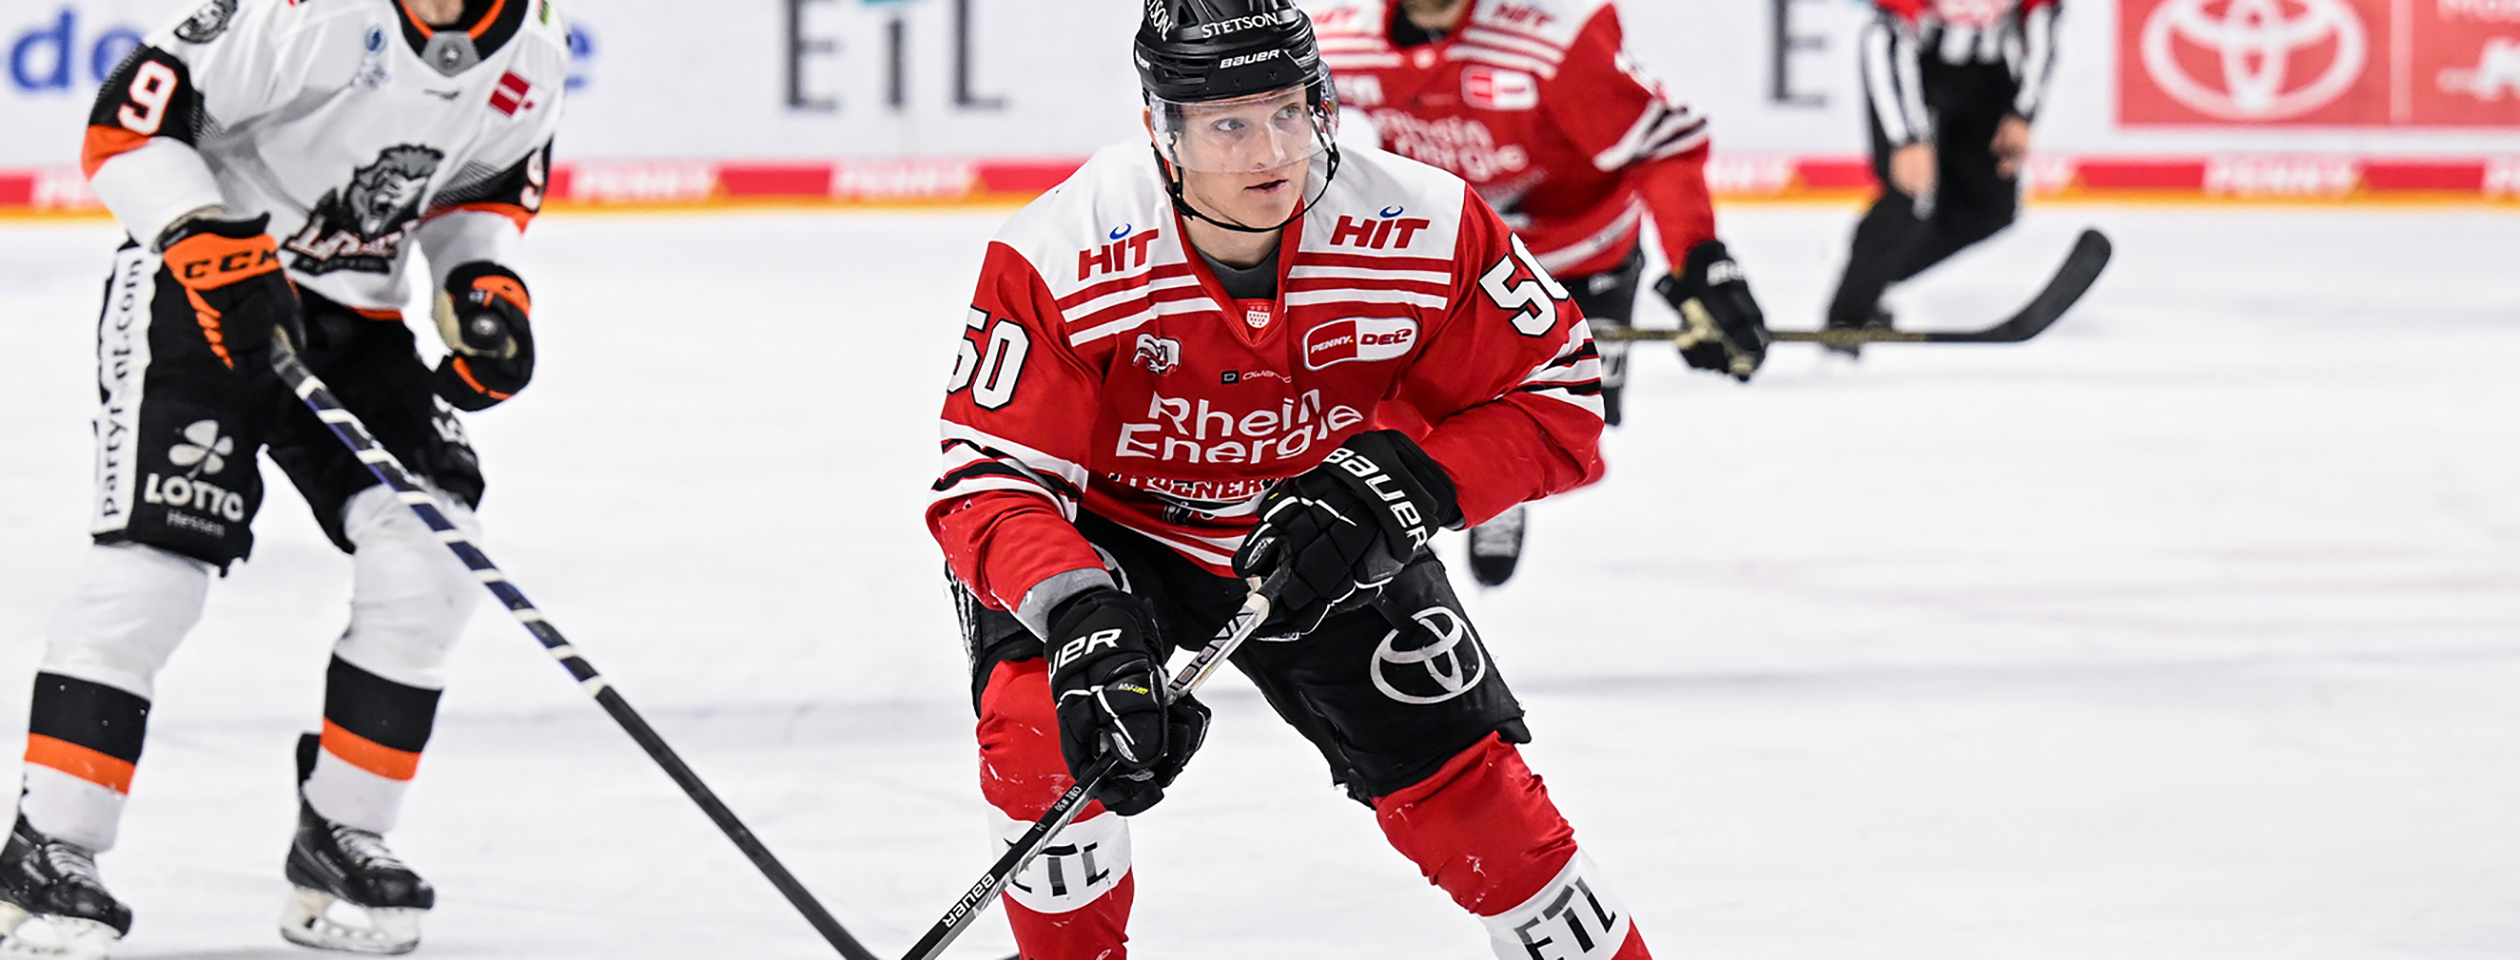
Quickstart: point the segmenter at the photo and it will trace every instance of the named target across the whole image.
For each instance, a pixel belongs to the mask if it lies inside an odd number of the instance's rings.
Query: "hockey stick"
[[[1071,822],[1114,767],[1114,758],[1106,758],[1066,791],[910,949],[903,960],[934,960],[1000,895],[1015,876],[1047,847],[1056,834]],[[1217,635],[1167,684],[1168,699],[1176,699],[1197,690],[1249,636],[1269,614],[1270,601],[1257,590],[1256,580],[1242,607]]]
[[[1879,328],[1834,328],[1815,331],[1772,330],[1774,341],[1819,343],[1841,349],[1869,343],[2018,343],[2035,337],[2061,318],[2094,283],[2111,258],[2113,246],[2106,236],[2093,229],[2085,229],[2051,280],[2027,305],[2000,323],[1975,331],[1902,331]],[[1595,339],[1605,341],[1694,341],[1700,334],[1700,325],[1694,324],[1677,329],[1602,328],[1594,331]]]
[[[426,524],[504,606],[720,828],[823,937],[847,960],[877,960],[876,956],[852,937],[653,729],[483,553],[448,520],[433,498],[306,366],[281,336],[275,334],[271,351],[273,366],[284,382],[362,463]]]

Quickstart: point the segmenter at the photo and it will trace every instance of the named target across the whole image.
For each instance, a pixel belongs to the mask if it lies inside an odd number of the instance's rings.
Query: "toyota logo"
[[[1404,631],[1391,630],[1376,648],[1370,670],[1372,682],[1385,696],[1403,703],[1422,705],[1440,703],[1460,696],[1482,683],[1488,670],[1484,656],[1467,621],[1455,611],[1438,604],[1410,615],[1424,631],[1409,631],[1413,643],[1404,650],[1398,643]]]
[[[2141,54],[2147,71],[2164,92],[2189,108],[2220,119],[2244,121],[2280,120],[2305,114],[2337,100],[2360,79],[2367,59],[2368,38],[2360,17],[2345,0],[2167,0],[2152,11],[2143,28]],[[2175,53],[2181,41],[2219,55],[2219,82],[2204,82],[2190,75]],[[2313,79],[2307,69],[2296,73],[2297,55],[2333,40],[2334,54]]]

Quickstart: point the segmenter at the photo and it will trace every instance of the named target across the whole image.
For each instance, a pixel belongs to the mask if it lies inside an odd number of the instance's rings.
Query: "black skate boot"
[[[1841,330],[1893,330],[1893,314],[1877,304],[1864,322],[1852,325],[1830,322],[1824,327],[1824,333]],[[1852,359],[1860,359],[1861,343],[1824,339],[1822,343],[1825,350]]]
[[[1622,341],[1596,341],[1601,375],[1599,395],[1604,407],[1603,415],[1605,426],[1614,427],[1621,425],[1623,418],[1623,393],[1628,354],[1632,344]],[[1628,325],[1604,318],[1591,321],[1596,328],[1623,331],[1628,329]]]
[[[131,910],[105,890],[97,871],[92,850],[36,832],[21,816],[0,853],[0,956],[103,958],[131,926]]]
[[[1526,521],[1526,506],[1518,505],[1503,513],[1470,529],[1468,537],[1469,562],[1474,577],[1482,586],[1492,587],[1501,585],[1511,577],[1518,563],[1523,546]]]
[[[281,918],[280,931],[287,940],[304,946],[364,953],[401,954],[417,948],[419,917],[434,906],[434,889],[392,853],[379,834],[329,821],[317,813],[301,798],[298,827],[283,872],[295,888]],[[312,773],[316,736],[306,735],[299,747],[301,783]]]

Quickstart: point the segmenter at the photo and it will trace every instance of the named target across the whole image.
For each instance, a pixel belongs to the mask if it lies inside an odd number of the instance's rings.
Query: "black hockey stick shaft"
[[[1002,893],[1006,887],[1076,816],[1113,768],[1113,759],[1108,757],[1091,768],[1067,791],[976,881],[910,949],[903,960],[934,960]],[[1194,691],[1209,678],[1256,629],[1269,613],[1270,601],[1256,588],[1256,581],[1243,606],[1210,643],[1167,684],[1168,699],[1176,699]]]
[[[2096,230],[2086,228],[2052,278],[2027,305],[2003,321],[1984,329],[1965,331],[1903,331],[1880,328],[1833,328],[1814,331],[1771,330],[1775,342],[1817,343],[1841,348],[1873,343],[2018,343],[2035,337],[2063,316],[2091,287],[2114,254],[2108,237]],[[1692,336],[1692,329],[1642,329],[1605,327],[1594,331],[1597,341],[1676,341]]]
[[[285,383],[377,478],[414,512],[577,682],[687,794],[812,925],[846,960],[877,960],[876,956],[851,936],[679,756],[522,593],[440,510],[435,499],[304,364],[282,337],[275,334],[271,352],[274,368]]]

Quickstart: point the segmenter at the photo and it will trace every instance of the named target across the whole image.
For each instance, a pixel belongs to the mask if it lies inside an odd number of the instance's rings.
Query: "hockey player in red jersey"
[[[524,388],[534,368],[530,293],[511,265],[516,239],[539,208],[568,65],[564,26],[545,0],[195,0],[195,10],[147,36],[102,86],[87,129],[82,161],[95,191],[131,238],[116,255],[98,330],[97,483],[90,548],[51,629],[34,684],[22,791],[0,865],[0,952],[101,956],[130,928],[131,910],[106,890],[93,857],[112,846],[141,754],[157,672],[200,617],[213,576],[249,555],[263,491],[256,459],[267,447],[352,564],[349,626],[331,648],[320,730],[298,742],[298,826],[280,867],[296,890],[281,916],[282,935],[304,945],[368,952],[409,951],[434,892],[385,846],[433,723],[447,654],[480,595],[478,583],[281,382],[270,362],[273,337],[284,337],[390,451],[440,492],[443,511],[469,532],[483,477],[453,408],[483,410]],[[434,319],[451,354],[433,367],[421,361],[402,314],[414,248],[430,262]]]
[[[1884,189],[1853,235],[1849,260],[1825,319],[1830,328],[1889,327],[1892,319],[1878,302],[1889,285],[1916,275],[2012,223],[2019,206],[2019,171],[2054,62],[2057,0],[1876,0],[1878,15],[1861,42],[1862,71],[1867,97],[1874,170]]]
[[[1719,238],[1704,169],[1709,147],[1708,123],[1640,70],[1625,54],[1618,12],[1607,0],[1310,0],[1327,64],[1334,73],[1343,105],[1368,117],[1383,147],[1465,177],[1507,221],[1570,292],[1593,326],[1628,327],[1644,264],[1642,225],[1650,218],[1673,269],[1655,288],[1697,330],[1680,351],[1690,365],[1748,379],[1762,361],[1769,333],[1743,273]],[[1524,511],[1516,510],[1471,531],[1471,570],[1482,583],[1495,585],[1510,577],[1521,551]],[[1605,420],[1620,424],[1628,343],[1602,343]]]
[[[1286,0],[1153,0],[1134,46],[1152,140],[1106,148],[1068,181],[1014,217],[988,249],[942,414],[944,465],[927,518],[953,572],[971,662],[983,791],[1011,841],[1073,783],[1072,772],[1112,756],[1123,773],[1008,889],[1005,905],[1024,958],[1123,958],[1134,882],[1126,817],[1152,807],[1203,740],[1208,711],[1189,698],[1167,702],[1158,669],[1170,651],[1206,642],[1244,601],[1244,576],[1260,577],[1276,611],[1233,660],[1285,720],[1319,747],[1338,784],[1373,810],[1390,843],[1487,928],[1500,957],[1646,958],[1642,936],[1514,746],[1530,738],[1522,712],[1424,542],[1436,527],[1465,525],[1601,476],[1598,359],[1570,295],[1463,181],[1432,167],[1370,150],[1342,156],[1332,142],[1338,112],[1308,19]]]
[[[1704,171],[1709,141],[1706,120],[1673,97],[1626,56],[1617,9],[1605,0],[1310,0],[1327,64],[1334,74],[1343,106],[1366,115],[1385,149],[1452,171],[1470,182],[1564,283],[1593,325],[1627,326],[1644,261],[1639,238],[1649,217],[1672,264],[1674,286],[1661,291],[1675,303],[1700,300],[1712,335],[1683,352],[1691,365],[1749,379],[1768,342],[1761,312],[1718,235]],[[1620,423],[1625,343],[1603,345],[1606,420]]]

